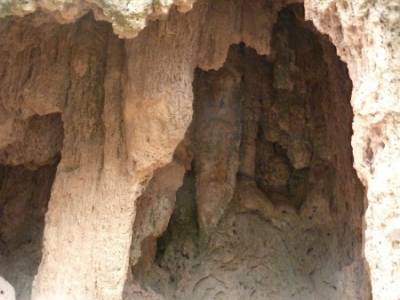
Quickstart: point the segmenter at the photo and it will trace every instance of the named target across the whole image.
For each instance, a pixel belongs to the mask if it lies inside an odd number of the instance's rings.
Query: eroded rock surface
[[[3,134],[2,149],[5,164],[13,165],[20,164],[33,169],[50,162],[55,153],[62,152],[46,215],[41,262],[34,284],[33,298],[120,299],[126,275],[135,214],[135,201],[154,171],[170,162],[191,121],[193,92],[192,85],[195,67],[217,68],[223,64],[230,45],[242,39],[253,40],[259,51],[268,52],[270,31],[262,34],[265,40],[260,44],[257,24],[266,24],[271,28],[283,3],[264,7],[260,1],[257,7],[262,9],[256,19],[245,8],[242,2],[223,1],[217,5],[203,1],[184,16],[174,9],[165,21],[150,23],[135,40],[125,41],[116,38],[109,24],[94,21],[90,14],[75,23],[60,25],[50,16],[40,13],[21,18],[5,18],[1,24],[2,40],[8,41],[1,44],[1,58],[4,62],[1,69]],[[30,145],[29,138],[34,140],[34,151],[20,151],[20,145]],[[32,119],[39,123],[36,137],[30,133]],[[226,9],[232,12],[219,22],[219,17]],[[56,115],[54,124],[46,125],[52,113]],[[220,28],[218,32],[204,26],[206,20],[210,21],[209,28]],[[103,247],[111,240],[114,247]],[[224,36],[224,30],[232,34]],[[217,43],[212,41],[224,37]]]
[[[135,37],[139,31],[144,28],[149,20],[156,19],[165,16],[168,12],[171,6],[176,5],[181,12],[185,12],[191,9],[195,0],[144,0],[128,1],[96,0],[74,0],[70,1],[50,0],[30,0],[26,1],[16,0],[5,0],[0,3],[0,17],[12,15],[23,16],[34,12],[38,10],[43,10],[51,13],[61,22],[66,23],[70,23],[75,21],[90,11],[94,12],[96,19],[109,21],[113,26],[115,33],[123,37]]]
[[[25,265],[25,269],[32,268],[30,276],[37,274],[32,295],[32,299],[117,299],[122,290],[127,267],[135,198],[139,190],[139,178],[135,181],[127,169],[125,146],[123,142],[121,89],[122,65],[124,55],[123,42],[114,36],[109,24],[95,22],[91,16],[86,16],[75,24],[59,25],[46,16],[38,14],[21,19],[8,19],[2,23],[2,32],[7,40],[1,47],[2,57],[6,63],[2,72],[2,102],[6,120],[12,124],[22,124],[20,131],[11,131],[12,138],[2,150],[3,162],[12,165],[22,164],[33,169],[39,168],[61,152],[61,156],[50,195],[32,195],[30,201],[38,206],[40,201],[46,201],[42,208],[40,223],[47,208],[47,201],[51,198],[46,215],[43,239],[35,237],[33,242],[41,244],[41,255]],[[113,247],[102,247],[109,240],[113,240]],[[19,276],[17,269],[7,272]],[[21,283],[14,278],[16,287]],[[14,201],[26,201],[16,197]],[[31,285],[25,287],[30,293]],[[10,68],[13,63],[16,67]]]
[[[6,0],[0,6],[0,66],[0,274],[14,286],[19,299],[254,299],[370,299],[369,277],[363,254],[365,230],[365,252],[371,272],[372,294],[377,299],[398,300],[399,214],[396,165],[398,153],[397,99],[399,94],[396,45],[398,45],[399,4],[395,0],[369,1],[304,1],[306,17],[315,23],[304,21],[302,6],[297,0],[265,1],[224,0],[110,1],[76,1]],[[368,191],[366,197],[352,165]]]
[[[152,299],[312,299],[368,299],[370,295],[368,276],[362,254],[362,216],[364,209],[363,188],[352,167],[352,155],[350,146],[352,113],[349,104],[351,85],[345,65],[336,57],[335,48],[308,23],[301,20],[302,11],[300,6],[292,6],[282,11],[272,35],[272,53],[270,57],[260,56],[243,44],[231,47],[228,57],[223,67],[217,71],[196,71],[193,85],[194,97],[194,117],[185,144],[193,156],[187,155],[187,172],[182,186],[174,196],[167,196],[171,207],[176,206],[167,229],[156,245],[153,238],[161,233],[147,234],[149,239],[143,239],[140,245],[142,256],[132,260],[131,278],[126,288],[125,299],[148,297]],[[158,207],[146,207],[156,212]]]
[[[306,17],[312,19],[318,29],[329,35],[336,46],[339,54],[347,64],[354,87],[351,101],[354,113],[352,145],[354,154],[354,166],[363,182],[368,188],[368,207],[365,217],[365,254],[369,263],[374,299],[398,299],[400,294],[399,288],[400,276],[399,268],[400,254],[396,233],[400,219],[399,192],[399,129],[398,120],[400,87],[399,83],[400,73],[400,54],[397,49],[400,44],[400,4],[397,0],[368,1],[312,1],[305,1]]]

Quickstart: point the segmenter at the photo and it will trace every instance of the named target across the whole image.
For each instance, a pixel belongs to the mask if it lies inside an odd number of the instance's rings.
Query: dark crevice
[[[0,255],[0,264],[2,273],[6,279],[12,284],[17,292],[18,299],[28,299],[30,294],[31,285],[34,277],[37,272],[41,258],[41,243],[43,234],[45,213],[46,213],[51,190],[60,156],[58,154],[52,164],[42,166],[35,170],[28,169],[23,166],[9,166],[1,165],[3,177],[0,193],[0,237],[2,253]]]

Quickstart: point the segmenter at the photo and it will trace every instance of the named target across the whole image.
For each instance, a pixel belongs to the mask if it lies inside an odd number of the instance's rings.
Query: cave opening
[[[63,138],[63,126],[60,113],[55,113],[42,116],[35,115],[24,121],[18,121],[14,125],[14,136],[16,140],[11,143],[0,151],[0,267],[1,273],[7,281],[11,283],[15,290],[17,299],[30,299],[32,283],[40,264],[42,253],[42,240],[46,214],[52,186],[54,181],[58,163],[60,161]]]
[[[195,20],[201,5],[184,15],[171,11],[171,26],[164,26],[168,20],[154,21],[133,41],[120,40],[113,33],[110,24],[95,21],[89,14],[73,24],[59,24],[41,13],[18,19],[10,19],[1,24],[0,33],[9,42],[0,45],[0,103],[0,125],[3,132],[7,132],[7,113],[13,117],[16,141],[9,142],[10,146],[1,145],[0,162],[0,271],[12,283],[21,299],[30,299],[32,281],[41,259],[42,237],[47,203],[52,192],[53,214],[48,215],[48,249],[53,250],[44,262],[44,269],[58,272],[41,272],[42,292],[51,295],[60,293],[80,299],[120,294],[119,287],[127,274],[121,262],[126,258],[126,245],[131,243],[129,271],[123,299],[370,299],[369,281],[362,252],[363,238],[364,190],[354,171],[351,143],[353,113],[350,104],[352,85],[346,66],[339,58],[332,43],[304,19],[303,5],[295,4],[282,9],[272,31],[271,53],[265,57],[243,43],[231,45],[224,65],[216,70],[207,69],[208,58],[195,70],[193,82],[193,120],[171,163],[157,170],[141,197],[135,202],[141,186],[130,177],[132,149],[143,155],[128,138],[140,125],[155,135],[134,135],[146,158],[153,159],[160,147],[157,139],[170,134],[158,127],[174,123],[169,129],[181,126],[186,116],[163,115],[190,98],[185,92],[187,71],[192,70],[186,53],[195,48],[191,42],[197,38],[189,37],[183,27]],[[176,56],[186,56],[166,79],[164,67],[170,64],[170,51]],[[151,63],[156,55],[148,49],[161,47],[160,66]],[[143,69],[156,76],[154,80],[139,74]],[[131,221],[136,212],[132,241],[130,237]],[[203,32],[212,49],[213,36]],[[51,191],[56,172],[59,185]],[[158,80],[165,81],[165,85],[155,86]],[[183,40],[176,42],[170,36],[176,36]],[[78,254],[80,260],[69,263]],[[159,98],[171,100],[167,105]],[[123,98],[131,93],[132,99]],[[112,247],[105,247],[112,240]]]
[[[139,202],[138,215],[142,216],[140,204],[146,202],[146,209],[159,216],[159,209],[155,207],[163,195],[168,198],[170,222],[151,219],[152,231],[139,233],[134,240],[141,250],[135,250],[131,258],[130,291],[126,290],[125,299],[140,297],[175,299],[234,299],[239,297],[249,299],[366,299],[370,297],[369,281],[362,251],[363,239],[362,218],[364,211],[364,189],[353,168],[351,141],[353,112],[350,103],[352,85],[346,66],[337,55],[335,48],[326,36],[321,35],[310,22],[304,21],[303,5],[297,4],[288,6],[281,10],[272,35],[272,53],[268,56],[261,56],[243,43],[231,46],[224,66],[217,70],[196,70],[193,83],[194,103],[193,120],[184,142],[178,147],[173,164],[183,160],[186,168],[182,186],[174,193],[177,187],[162,181],[161,177],[174,176],[170,165],[157,173]],[[144,222],[135,224],[134,231],[144,227]]]

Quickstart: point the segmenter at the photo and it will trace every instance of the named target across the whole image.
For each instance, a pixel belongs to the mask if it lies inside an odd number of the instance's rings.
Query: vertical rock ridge
[[[399,202],[398,169],[399,154],[398,119],[400,87],[398,83],[400,58],[397,49],[400,42],[399,26],[400,20],[399,14],[400,4],[396,1],[389,0],[375,1],[323,1],[305,1],[306,15],[320,31],[329,35],[343,60],[347,63],[353,84],[353,89],[351,102],[354,113],[352,145],[354,156],[354,166],[360,178],[368,191],[367,197],[368,207],[365,216],[365,255],[370,267],[373,296],[378,299],[398,299],[398,284],[400,277],[398,266],[400,255],[397,245],[398,239],[394,233],[398,229],[400,207]]]

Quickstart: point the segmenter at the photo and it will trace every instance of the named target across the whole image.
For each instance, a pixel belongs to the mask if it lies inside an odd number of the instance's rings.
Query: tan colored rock
[[[55,158],[62,148],[63,138],[63,128],[60,114],[50,114],[40,117],[34,116],[25,121],[16,120],[15,122],[23,128],[12,132],[13,137],[17,139],[10,143],[0,151],[0,162],[4,164],[18,165],[23,164],[34,168],[38,166],[48,164]]]
[[[58,0],[30,0],[26,1],[14,0],[6,0],[0,3],[0,17],[12,15],[23,16],[34,12],[37,10],[43,10],[51,13],[61,22],[73,22],[91,10],[93,11],[97,19],[102,20],[106,20],[112,24],[116,34],[122,37],[132,37],[136,36],[138,32],[146,26],[149,20],[160,17],[168,13],[171,6],[176,5],[181,12],[185,12],[191,9],[195,0],[147,0],[125,1],[116,1],[108,0],[104,1],[96,0],[72,0],[68,1]]]
[[[137,263],[131,274],[138,277],[143,290],[157,293],[167,299],[221,299],[241,297],[255,299],[313,299],[368,299],[370,295],[367,272],[362,256],[362,235],[363,189],[351,165],[352,155],[350,144],[352,115],[349,103],[351,86],[344,64],[336,56],[334,47],[311,27],[301,21],[301,8],[294,6],[285,9],[279,22],[280,29],[273,32],[276,39],[288,32],[291,49],[282,48],[273,42],[272,47],[278,52],[292,51],[296,56],[296,65],[302,75],[294,78],[294,90],[280,94],[273,89],[271,62],[242,45],[232,46],[223,68],[216,71],[197,71],[195,79],[193,124],[200,121],[202,132],[196,132],[196,126],[192,127],[193,135],[201,137],[201,145],[196,144],[196,139],[192,140],[194,150],[193,169],[187,172],[183,185],[176,194],[177,202],[167,230],[158,241],[154,261],[150,268],[146,258],[146,269]],[[284,102],[289,96],[302,104],[303,120],[307,113],[307,120],[299,129],[288,126],[274,143],[268,142],[263,132],[270,124],[264,119],[273,108],[272,103]],[[214,187],[228,182],[234,165],[226,166],[225,161],[233,157],[235,148],[227,151],[232,144],[229,133],[239,130],[239,167],[232,197],[227,205],[220,205],[221,197],[216,197]],[[301,137],[312,145],[313,155],[305,168],[299,170],[292,167],[285,148],[291,140]],[[222,105],[217,99],[225,99],[232,89],[230,77],[223,85],[219,80],[232,72],[240,83],[241,106],[238,113],[242,122],[225,121],[223,126],[211,126],[223,117],[231,116],[236,103],[234,95]],[[278,167],[283,161],[286,165],[287,175],[279,188],[264,185],[260,177],[259,165]],[[204,214],[204,207],[193,208],[200,197],[205,208],[219,208],[206,211],[208,217],[219,221],[205,241],[202,235],[202,226],[195,225],[195,214]],[[202,186],[194,183],[202,176],[203,169],[196,168],[200,161],[210,166],[209,183]],[[288,110],[278,108],[276,120]],[[215,86],[217,93],[210,93],[210,87]],[[322,88],[303,90],[311,86],[319,86]],[[212,97],[219,93],[225,97]],[[255,146],[255,153],[248,150]],[[211,94],[210,101],[205,94]],[[230,102],[230,109],[224,106]],[[279,163],[273,161],[278,156]],[[258,128],[255,136],[253,129]],[[252,159],[255,167],[253,172]]]
[[[0,168],[11,172],[0,171],[0,195],[0,216],[5,225],[0,232],[0,265],[16,274],[10,279],[20,297],[30,297],[30,285],[41,255],[41,263],[33,286],[33,299],[122,299],[125,286],[126,297],[177,298],[291,298],[368,299],[370,295],[362,250],[365,241],[365,255],[371,271],[372,295],[377,299],[397,300],[400,277],[398,178],[399,134],[398,118],[399,76],[399,3],[395,0],[368,1],[305,0],[306,17],[316,25],[302,21],[301,9],[290,1],[199,0],[121,1],[4,0],[0,7],[0,25]],[[41,224],[49,200],[41,249],[41,228],[34,234],[32,245],[16,246],[25,225],[17,216],[27,215],[28,203],[39,205],[31,224]],[[354,173],[352,152],[356,171],[367,189],[368,209],[363,220],[365,207],[363,189]],[[51,172],[41,178],[42,170],[54,170],[61,154],[50,196]],[[29,270],[22,271],[23,257],[31,262]],[[329,36],[336,48],[318,33],[317,29]],[[185,150],[176,149],[187,134]],[[346,67],[336,56],[336,51],[348,65],[349,81]],[[35,181],[42,182],[46,192],[36,188]],[[119,40],[112,31],[122,37],[137,37],[129,40]],[[206,231],[207,240],[198,239]],[[149,181],[149,187],[137,201]],[[178,207],[172,213],[176,197]]]
[[[198,221],[200,229],[209,234],[218,224],[233,196],[236,182],[236,177],[239,167],[240,125],[240,75],[234,71],[223,69],[223,70],[206,74],[198,73],[198,79],[194,84],[194,92],[198,98],[194,106],[194,118],[193,125],[194,136],[193,140],[194,168],[196,175],[196,194]]]
[[[287,185],[290,174],[290,170],[288,165],[285,160],[281,157],[277,156],[275,156],[266,162],[266,166],[265,173],[263,177],[267,185],[277,188]]]
[[[398,267],[400,255],[395,246],[395,241],[383,233],[389,228],[393,227],[400,218],[399,193],[397,163],[399,155],[398,99],[400,94],[400,86],[398,82],[400,58],[397,48],[400,43],[399,31],[400,17],[398,12],[400,8],[398,1],[314,1],[305,1],[307,18],[311,19],[319,30],[329,35],[343,60],[347,63],[353,84],[352,103],[354,114],[352,146],[354,155],[354,166],[361,179],[368,189],[368,207],[365,217],[365,254],[370,267],[373,296],[377,299],[398,299],[399,292],[400,273]]]
[[[165,167],[157,171],[142,196],[138,199],[137,212],[133,229],[132,246],[130,256],[130,264],[134,266],[138,263],[139,259],[145,260],[148,255],[148,261],[153,262],[155,253],[153,253],[155,249],[149,249],[146,245],[156,246],[156,241],[166,229],[175,206],[176,196],[176,192],[182,183],[185,170],[180,163],[172,162]]]
[[[230,44],[237,41],[235,36],[245,36],[250,44],[250,36],[257,35],[252,15],[244,14],[243,26],[239,26],[242,6],[237,3],[233,12],[228,18],[233,35],[224,37],[215,47],[220,56],[210,58],[208,44],[215,33],[201,26],[207,18],[211,29],[221,13],[214,15],[213,5],[198,4],[195,9],[183,15],[173,9],[167,20],[149,24],[136,39],[124,42],[115,38],[105,23],[95,23],[88,15],[74,24],[59,25],[46,15],[38,14],[19,19],[10,18],[1,23],[2,40],[8,41],[1,44],[2,61],[1,98],[5,139],[2,143],[4,153],[26,142],[27,131],[26,120],[36,115],[42,116],[61,112],[63,124],[63,146],[46,218],[42,261],[33,287],[33,299],[62,298],[83,299],[120,299],[126,275],[135,209],[135,201],[154,171],[170,162],[177,145],[182,140],[191,119],[193,73],[196,65],[206,65],[212,69],[223,64]],[[73,20],[86,11],[85,5],[75,9],[73,4],[68,8],[58,1],[59,6],[49,3],[48,9],[56,19]],[[4,162],[13,164],[31,162],[33,169],[45,163],[60,149],[58,142],[48,152],[38,151],[44,157],[30,158],[21,153],[18,159],[8,158]],[[265,7],[266,13],[275,17],[282,3],[271,8]],[[11,134],[14,124],[23,124],[16,139]],[[259,22],[267,22],[271,27],[274,19],[262,17],[260,12]],[[232,1],[223,1],[221,8],[231,7]],[[260,51],[266,51],[268,43],[258,46]],[[111,240],[115,241],[112,247],[103,247]],[[20,12],[26,8],[17,5],[16,9]],[[38,145],[48,142],[43,138]]]
[[[58,167],[46,218],[42,260],[34,283],[32,299],[117,299],[121,297],[129,259],[127,251],[130,245],[132,224],[135,212],[134,202],[140,191],[140,178],[135,178],[129,174],[122,125],[121,76],[123,45],[112,33],[108,24],[93,22],[91,18],[85,18],[76,25],[80,29],[72,32],[72,39],[70,62],[70,87],[63,112],[64,140],[60,163]],[[84,38],[93,33],[93,40]],[[103,247],[112,241],[113,247]],[[65,266],[62,270],[57,267],[58,264]],[[78,64],[85,67],[76,68]]]

